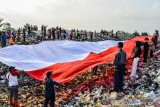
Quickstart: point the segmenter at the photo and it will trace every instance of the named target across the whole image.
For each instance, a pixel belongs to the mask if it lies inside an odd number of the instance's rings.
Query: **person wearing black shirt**
[[[60,26],[59,30],[60,36],[62,39],[62,34],[61,36],[62,30]]]
[[[113,33],[113,29],[111,32],[111,36],[113,37],[114,36]]]
[[[44,39],[45,41],[46,33],[47,26],[44,26]]]
[[[149,49],[149,39],[147,38],[145,38],[145,43],[142,45],[144,45],[144,49],[143,54],[144,62],[147,62],[147,60]]]
[[[45,88],[45,92],[44,90],[45,96],[45,98],[44,107],[48,107],[47,106],[50,101],[50,107],[55,107],[54,102],[55,104],[55,91],[54,86],[57,85],[58,87],[59,83],[55,81],[54,82],[51,78],[52,76],[52,72],[54,71],[48,71],[46,74],[46,76],[44,80]]]
[[[92,72],[95,76],[97,74],[98,64],[97,66],[93,68]]]
[[[155,37],[152,37],[150,44],[151,49],[150,52],[150,58],[153,58],[153,53],[154,53],[156,48],[156,44]]]
[[[141,52],[142,54],[141,47],[141,42],[140,41],[136,41],[135,43],[136,45],[133,50],[132,55],[133,55],[132,58],[134,59],[132,64],[132,68],[131,77],[134,77],[136,74],[138,62],[140,58]]]
[[[157,44],[159,35],[159,31],[157,30],[155,30],[155,47],[157,50]]]
[[[118,36],[118,32],[116,32],[116,38]]]
[[[28,35],[30,35],[30,26],[28,26]]]
[[[25,29],[23,29],[23,42],[25,45]]]
[[[55,39],[55,28],[52,28],[52,35],[54,41]]]
[[[118,92],[124,91],[123,90],[123,75],[125,71],[125,67],[126,57],[126,53],[122,50],[123,46],[123,44],[124,43],[120,42],[118,44],[118,50],[120,50],[116,53],[114,61],[111,63],[115,66],[114,77],[114,87],[113,91]]]

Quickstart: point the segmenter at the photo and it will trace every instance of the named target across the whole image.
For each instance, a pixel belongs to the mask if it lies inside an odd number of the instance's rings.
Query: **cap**
[[[48,71],[46,74],[47,77],[49,77],[50,73],[51,75],[53,71]]]
[[[15,68],[14,66],[10,66],[9,68],[9,72],[10,71]]]

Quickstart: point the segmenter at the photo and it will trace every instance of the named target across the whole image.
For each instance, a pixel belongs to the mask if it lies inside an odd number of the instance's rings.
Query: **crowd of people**
[[[22,36],[21,38],[21,32],[20,27],[17,31],[13,31],[9,30],[1,32],[0,33],[1,36],[0,37],[1,46],[2,48],[7,46],[14,45],[15,42],[17,42],[21,41]],[[23,29],[23,38],[22,42],[25,42],[25,29]]]
[[[41,33],[36,35],[39,35],[39,39],[40,41],[47,40],[66,40],[83,41],[94,41],[94,38],[98,37],[102,39],[105,36],[103,35],[113,37],[117,38],[116,37],[118,36],[118,32],[117,31],[114,35],[113,30],[109,32],[102,30],[101,31],[97,33],[95,30],[95,32],[83,30],[78,30],[73,29],[71,30],[67,30],[63,28],[59,27],[47,29],[47,26],[42,25],[41,29]],[[26,38],[30,35],[34,35],[31,32],[31,30],[29,26],[26,30],[25,28],[21,29],[20,28],[16,31],[14,31],[8,30],[4,32],[0,32],[0,37],[1,47],[5,47],[11,45],[12,45],[17,42],[22,42],[22,44],[26,44]]]
[[[10,30],[6,31],[8,32],[4,32],[0,34],[1,36],[1,40],[0,38],[2,47],[7,47],[5,46],[13,45],[13,39],[15,39],[15,36],[13,31],[12,34]],[[12,41],[11,39],[12,37]]]
[[[88,32],[85,30],[77,30],[79,29],[75,30],[75,29],[70,30],[70,31],[63,28],[56,26],[58,27],[49,29],[48,30],[47,32],[46,28],[47,30],[47,26],[42,25],[41,30],[41,36],[45,38],[48,37],[46,38],[50,39],[52,38],[53,40],[58,39],[65,39],[69,40],[82,41],[86,40],[86,42],[89,38],[90,41],[93,41],[93,37],[96,37],[97,36],[97,32],[96,31],[94,32],[90,31]],[[104,35],[104,31],[102,29],[99,36],[102,37]],[[112,34],[111,34],[113,37],[113,31],[112,29]],[[108,32],[107,35],[108,37]],[[117,33],[116,34],[117,36]]]
[[[158,30],[155,30],[155,32],[152,36],[152,39],[150,40],[146,36],[144,44],[143,42],[137,41],[135,43],[135,48],[133,49],[132,56],[133,61],[132,66],[132,71],[130,75],[131,76],[131,80],[134,80],[135,79],[137,70],[138,62],[140,59],[141,54],[143,53],[143,58],[144,63],[147,63],[149,57],[152,61],[154,56],[153,54],[157,48],[157,46],[159,34]],[[119,42],[117,46],[119,51],[117,53],[113,62],[110,62],[109,65],[114,65],[115,70],[114,73],[114,89],[111,91],[114,91],[118,93],[120,93],[124,91],[123,88],[124,83],[123,82],[123,75],[125,71],[126,56],[127,56],[125,52],[123,50],[123,43],[121,42]],[[18,107],[18,84],[17,77],[16,77],[19,73],[15,68],[11,66],[10,68],[9,66],[9,73],[7,73],[6,78],[7,82],[8,80],[9,92],[9,98],[10,104],[16,106],[14,107]],[[50,106],[53,107],[54,107],[55,98],[55,94],[54,85],[59,85],[59,83],[54,81],[51,79],[52,73],[52,71],[50,71],[46,73],[46,78],[44,79],[45,93],[45,104],[44,102],[45,107],[47,107],[49,100],[50,102]],[[48,30],[48,39],[66,39],[68,35],[66,30],[57,27],[56,29],[54,28]],[[70,40],[74,39],[75,40],[87,40],[87,35],[86,31],[80,31],[71,30],[71,32],[69,38]],[[9,46],[10,42],[11,35],[11,31],[7,31],[6,33],[2,33],[1,37],[2,41],[2,47]],[[46,26],[42,26],[41,33],[42,37],[46,38]],[[93,32],[89,32],[90,39],[92,40],[94,35]],[[97,66],[93,69],[93,73],[96,74],[96,73],[98,66]],[[20,30],[19,28],[18,35],[18,39],[20,36]],[[12,97],[14,98],[14,102],[13,104]],[[57,38],[55,35],[57,32]],[[14,38],[13,41],[15,40],[14,35],[13,38]],[[103,32],[100,33],[103,35]],[[142,47],[143,45],[143,49]]]

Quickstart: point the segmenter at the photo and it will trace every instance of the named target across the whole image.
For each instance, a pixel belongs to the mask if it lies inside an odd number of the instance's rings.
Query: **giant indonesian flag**
[[[117,46],[116,46],[119,41],[112,41],[110,40],[98,42],[81,42],[69,41],[66,40],[62,41],[46,41],[39,44],[33,45],[15,45],[7,47],[0,49],[0,61],[10,66],[14,66],[17,68],[25,70],[24,72],[36,79],[40,81],[44,81],[43,80],[47,71],[54,71],[53,74],[52,78],[56,81],[63,83],[71,81],[73,78],[81,73],[86,71],[100,64],[106,64],[109,62],[114,60],[114,57],[118,50],[117,51]],[[124,42],[124,46],[123,50],[127,53],[127,58],[130,58],[131,56],[132,51],[135,45],[135,41],[144,41],[145,36],[141,36]],[[151,37],[148,38],[151,39]]]

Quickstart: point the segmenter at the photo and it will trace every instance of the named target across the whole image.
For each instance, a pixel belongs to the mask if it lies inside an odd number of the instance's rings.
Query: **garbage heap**
[[[123,93],[119,93],[111,92],[113,88],[113,82],[114,68],[112,67],[107,67],[107,69],[104,69],[105,66],[101,66],[98,71],[99,75],[98,76],[94,76],[91,72],[92,71],[88,71],[87,74],[84,73],[78,76],[72,81],[70,83],[76,84],[71,87],[70,88],[71,84],[68,83],[67,93],[62,94],[62,98],[58,95],[57,102],[58,106],[62,105],[70,107],[73,106],[73,107],[88,106],[92,107],[95,106],[99,107],[106,106],[117,106],[121,107],[136,106],[151,106],[155,105],[160,106],[160,90],[159,86],[160,82],[160,53],[159,48],[160,50],[160,44],[158,44],[158,48],[155,53],[154,60],[148,59],[148,63],[144,63],[142,57],[140,60],[138,66],[137,73],[135,78],[130,78],[131,69],[132,65],[133,59],[129,59],[127,60],[126,69],[127,69],[124,75],[124,89]],[[77,82],[82,82],[82,84],[77,84]]]
[[[129,76],[131,71],[132,63],[133,59],[128,59],[127,62],[126,67],[126,71],[124,75],[124,91],[123,93],[119,93],[111,92],[113,88],[113,81],[114,69],[112,66],[100,65],[99,66],[98,70],[97,75],[93,75],[92,70],[89,70],[77,76],[71,81],[69,82],[56,87],[56,103],[55,101],[56,106],[75,107],[90,107],[97,106],[95,107],[112,106],[126,107],[131,106],[151,106],[156,105],[158,106],[160,102],[160,90],[159,86],[160,82],[160,43],[159,43],[153,60],[148,59],[148,63],[143,63],[142,57],[139,62],[137,71],[137,75],[134,79]],[[43,107],[44,97],[43,84],[24,73],[18,76],[19,80],[19,105],[22,107],[32,107],[34,106]],[[8,69],[8,66],[0,62],[0,106],[6,107],[9,105],[8,94],[8,89],[5,84],[6,84],[4,79]]]

